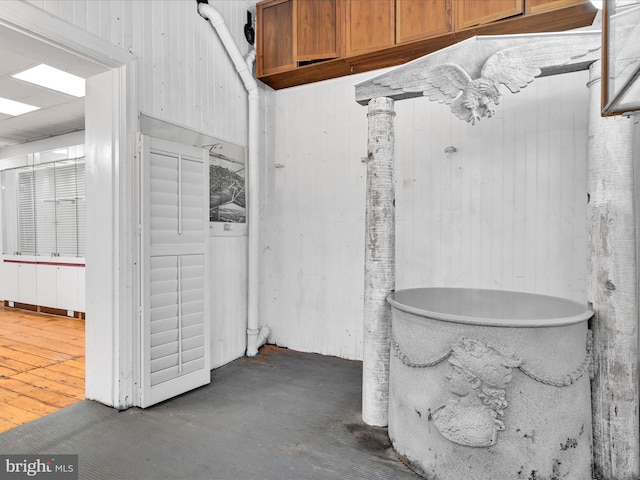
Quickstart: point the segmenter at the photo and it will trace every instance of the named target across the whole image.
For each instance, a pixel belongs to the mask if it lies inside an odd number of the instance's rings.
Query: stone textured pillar
[[[365,254],[363,380],[362,418],[365,423],[375,426],[386,426],[388,422],[390,334],[391,309],[385,298],[395,289],[395,232],[394,145],[395,141],[394,126],[394,101],[386,97],[371,99],[368,108],[368,143]]]
[[[592,386],[594,477],[599,480],[637,480],[640,474],[638,407],[638,283],[636,255],[636,237],[634,203],[633,120],[622,116],[601,118],[601,100],[600,61],[590,66],[590,103],[588,149],[588,186],[589,202],[587,210],[588,260],[587,294],[595,313],[592,323],[594,338],[594,375]]]

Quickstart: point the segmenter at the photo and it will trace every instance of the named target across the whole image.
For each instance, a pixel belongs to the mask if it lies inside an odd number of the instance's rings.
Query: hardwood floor
[[[0,306],[0,433],[31,421],[84,399],[84,353],[85,345],[83,320],[60,316],[37,313]]]

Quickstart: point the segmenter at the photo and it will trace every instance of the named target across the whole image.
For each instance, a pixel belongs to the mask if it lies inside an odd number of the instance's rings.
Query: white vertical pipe
[[[393,99],[385,97],[371,99],[368,109],[368,145],[365,242],[363,376],[362,418],[365,423],[375,426],[388,426],[390,338],[391,308],[386,299],[395,287],[395,269],[394,152],[395,144],[394,121],[395,116]]]
[[[265,342],[268,335],[268,327],[259,328],[259,204],[260,192],[259,192],[257,147],[259,140],[258,122],[259,118],[259,98],[257,90],[249,92],[249,150],[248,161],[250,167],[248,171],[248,186],[246,192],[248,207],[248,307],[247,346],[247,356],[252,357],[258,355],[258,348]],[[258,340],[259,335],[264,340]]]
[[[200,14],[209,21],[216,31],[243,82],[248,94],[248,100],[249,108],[247,176],[246,183],[248,238],[248,309],[247,332],[247,356],[253,357],[257,355],[259,346],[266,341],[269,331],[267,326],[259,327],[259,209],[259,201],[260,197],[259,184],[258,146],[259,142],[259,95],[258,86],[249,64],[256,56],[249,55],[246,60],[242,55],[220,13],[210,5],[202,3],[198,7]]]

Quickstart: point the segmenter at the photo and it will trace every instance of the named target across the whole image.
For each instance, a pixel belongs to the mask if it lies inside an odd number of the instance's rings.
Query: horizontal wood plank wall
[[[215,30],[197,12],[197,2],[189,0],[76,0],[72,2],[64,0],[26,0],[32,4],[81,28],[85,29],[135,55],[139,60],[137,69],[140,109],[146,114],[213,136],[246,146],[248,108],[246,91]],[[230,237],[217,243],[211,238],[210,245],[219,261],[231,263],[212,270],[211,294],[217,300],[211,342],[216,350],[212,350],[212,367],[229,362],[243,354],[246,342],[246,290],[239,290],[229,297],[227,285],[246,284],[246,247],[246,237]],[[243,28],[247,18],[246,11],[256,1],[232,0],[216,0],[210,2],[222,15],[243,55],[250,50],[244,37]]]
[[[505,92],[493,118],[484,118],[474,127],[456,118],[447,107],[423,98],[396,102],[396,245],[397,289],[425,286],[441,286],[509,289],[556,295],[585,302],[586,247],[585,224],[586,186],[586,130],[588,99],[586,71],[538,79],[517,95]],[[350,358],[361,358],[363,271],[365,168],[361,160],[366,154],[366,108],[354,103],[353,85],[376,73],[276,91],[274,150],[266,165],[267,195],[263,234],[264,238],[262,308],[269,320],[277,345]],[[445,148],[454,146],[458,152],[446,155]]]
[[[0,432],[31,421],[84,399],[84,321],[75,319],[29,312],[0,306]]]

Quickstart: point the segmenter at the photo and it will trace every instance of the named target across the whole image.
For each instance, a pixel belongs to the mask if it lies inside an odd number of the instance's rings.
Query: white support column
[[[590,66],[590,103],[588,149],[588,276],[587,285],[588,301],[592,303],[595,315],[592,321],[594,336],[594,360],[595,374],[592,384],[594,475],[596,479],[617,480],[637,480],[640,472],[638,409],[638,278],[636,256],[636,235],[634,205],[633,120],[622,116],[601,118],[601,102],[600,61]]]
[[[385,97],[371,99],[368,108],[368,145],[365,256],[363,383],[362,419],[366,424],[377,426],[386,426],[388,422],[388,399],[391,309],[385,298],[395,289],[395,275],[394,146],[395,141],[394,126],[394,100]]]

